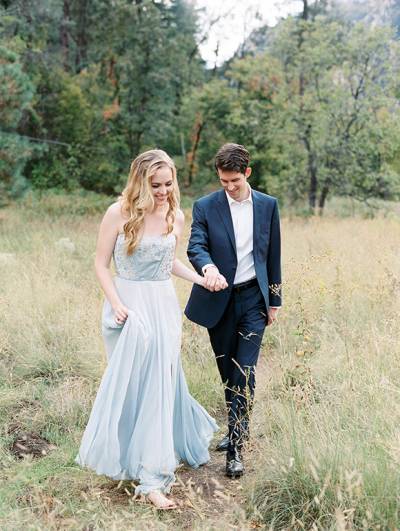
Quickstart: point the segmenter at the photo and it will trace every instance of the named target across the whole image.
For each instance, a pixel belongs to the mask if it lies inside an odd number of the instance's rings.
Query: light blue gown
[[[117,274],[114,281],[118,293],[123,303],[129,310],[127,319],[123,326],[117,325],[109,301],[104,302],[102,326],[108,361],[76,459],[77,463],[116,480],[129,479],[139,481],[135,492],[146,494],[156,489],[168,494],[175,479],[174,472],[179,462],[183,461],[195,468],[209,461],[208,447],[213,434],[218,428],[215,422],[189,392],[180,360],[182,316],[171,277],[176,241],[174,234],[163,236],[144,236],[133,254],[128,256],[125,251],[124,235],[118,235],[114,251],[114,261]]]

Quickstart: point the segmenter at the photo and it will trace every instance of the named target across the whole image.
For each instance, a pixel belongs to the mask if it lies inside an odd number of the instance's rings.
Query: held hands
[[[128,310],[123,304],[119,302],[113,306],[115,322],[120,325],[124,324],[128,316]]]
[[[224,276],[220,274],[216,266],[209,266],[205,271],[202,284],[204,288],[208,289],[209,291],[214,292],[220,291],[227,288],[228,284]]]

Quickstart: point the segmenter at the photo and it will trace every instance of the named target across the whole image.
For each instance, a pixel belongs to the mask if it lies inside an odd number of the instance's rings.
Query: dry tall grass
[[[257,398],[253,422],[252,463],[242,484],[247,497],[247,513],[222,511],[218,519],[209,520],[199,509],[188,525],[184,512],[159,516],[151,508],[131,502],[131,487],[125,483],[120,486],[77,467],[73,461],[105,363],[99,324],[102,297],[93,272],[93,256],[99,216],[79,209],[57,218],[51,208],[36,212],[27,206],[0,211],[0,419],[2,430],[0,441],[0,529],[178,529],[189,525],[193,529],[245,529],[259,525],[277,529],[394,529],[399,527],[400,471],[400,331],[399,322],[400,292],[399,219],[335,219],[283,221],[285,300],[279,323],[266,333],[258,377]],[[216,416],[222,418],[223,407],[221,387],[205,331],[185,321],[183,357],[187,377],[192,393]],[[18,431],[38,434],[57,447],[42,458],[17,460],[9,450]],[[176,281],[182,307],[190,288],[182,281]]]
[[[400,405],[400,328],[399,323],[400,289],[399,219],[355,220],[314,220],[306,222],[295,221],[284,225],[285,259],[285,302],[279,326],[268,336],[274,352],[268,367],[270,374],[259,413],[260,432],[263,436],[262,472],[256,480],[251,506],[257,508],[264,523],[276,529],[397,529],[400,524],[399,511]]]

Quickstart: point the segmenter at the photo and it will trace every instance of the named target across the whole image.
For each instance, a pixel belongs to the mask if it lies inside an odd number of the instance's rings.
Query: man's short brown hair
[[[227,143],[222,146],[217,153],[215,159],[215,166],[216,170],[221,169],[221,170],[238,172],[244,174],[247,167],[248,167],[250,158],[249,153],[243,145],[232,143]]]

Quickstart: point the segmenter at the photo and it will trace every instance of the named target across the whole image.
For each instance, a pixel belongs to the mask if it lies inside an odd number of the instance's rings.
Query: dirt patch
[[[13,442],[10,447],[10,450],[13,455],[19,459],[30,457],[37,458],[46,456],[50,451],[55,449],[57,447],[33,432],[22,431],[19,427],[14,425],[9,430],[9,434],[13,436]]]
[[[177,472],[177,483],[172,490],[172,497],[178,501],[181,507],[180,514],[177,519],[183,529],[191,529],[195,521],[207,521],[207,526],[212,522],[216,523],[222,518],[228,524],[230,520],[235,519],[242,510],[244,502],[243,488],[240,479],[229,479],[225,474],[226,456],[224,452],[211,451],[211,459],[209,463],[195,470],[185,466],[180,467]]]

